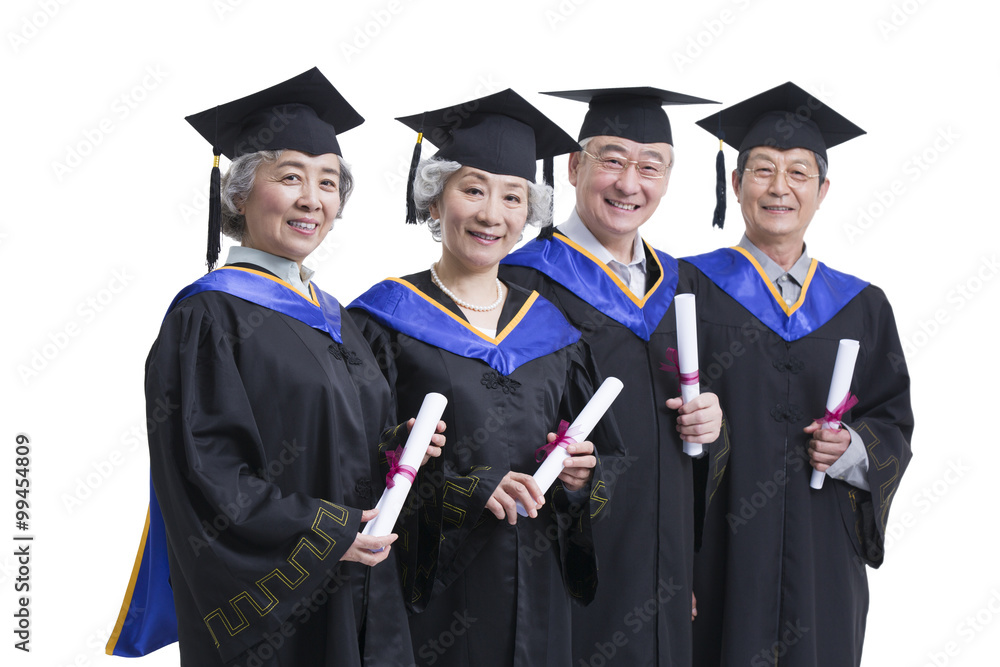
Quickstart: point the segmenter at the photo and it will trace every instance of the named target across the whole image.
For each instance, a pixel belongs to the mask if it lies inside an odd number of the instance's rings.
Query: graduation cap
[[[784,150],[799,148],[811,150],[827,161],[826,150],[864,134],[864,130],[795,84],[787,82],[720,111],[697,122],[699,126],[716,136],[721,141],[717,162],[717,204],[713,224],[722,227],[725,213],[726,178],[722,154],[722,142],[728,144],[741,152],[756,146],[768,146]]]
[[[548,92],[542,94],[588,103],[589,108],[582,125],[579,136],[580,141],[593,136],[615,136],[642,143],[673,143],[669,119],[662,107],[666,105],[719,104],[714,101],[652,87],[615,88]]]
[[[669,119],[662,107],[666,105],[681,105],[711,103],[719,103],[714,101],[652,87],[625,87],[614,88],[543,92],[543,94],[590,104],[579,133],[579,141],[596,136],[609,136],[625,138],[640,143],[664,143],[673,144]],[[540,231],[539,238],[549,238],[554,231],[554,226],[550,224]]]
[[[416,212],[413,197],[413,183],[420,157],[422,140],[425,136],[440,149],[434,156],[495,174],[518,176],[535,183],[536,161],[579,150],[579,146],[574,139],[511,88],[497,93],[459,104],[395,119],[419,133],[411,161],[407,194],[407,223],[416,224]],[[545,182],[552,185],[550,175]]]
[[[359,125],[365,121],[316,67],[286,81],[239,99],[186,117],[187,121],[213,146],[214,160],[210,184],[209,230],[207,259],[209,270],[213,269],[221,248],[221,209],[219,155],[224,155],[231,160],[247,154],[265,150],[293,150],[314,155],[332,153],[343,156],[336,136]]]

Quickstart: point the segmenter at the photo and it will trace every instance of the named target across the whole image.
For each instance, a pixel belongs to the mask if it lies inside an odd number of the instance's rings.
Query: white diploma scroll
[[[845,401],[849,392],[859,348],[859,342],[851,339],[841,339],[839,345],[826,406],[826,412],[834,412]],[[818,490],[822,488],[826,476],[826,472],[820,472],[813,469],[810,484],[811,488]],[[840,430],[840,422],[825,422],[822,427],[832,430]]]
[[[608,377],[602,384],[566,431],[566,435],[572,438],[573,442],[581,442],[586,440],[594,428],[622,390],[623,384],[618,378]],[[549,453],[536,472],[533,477],[542,494],[546,493],[564,469],[563,461],[570,456],[564,447],[556,446]],[[522,516],[528,516],[527,512],[521,504],[517,502],[517,513]]]
[[[425,397],[408,436],[399,464],[418,470],[448,401],[446,397],[437,393],[428,393]],[[398,472],[393,476],[394,484],[393,488],[386,488],[376,506],[380,513],[364,527],[362,534],[378,537],[390,535],[413,482],[403,473]]]
[[[680,294],[675,296],[674,300],[677,330],[679,371],[681,396],[685,404],[697,397],[700,393],[698,352],[697,323],[695,295],[691,294]],[[683,442],[683,452],[692,457],[700,457],[703,452],[703,445],[699,443],[693,443]]]

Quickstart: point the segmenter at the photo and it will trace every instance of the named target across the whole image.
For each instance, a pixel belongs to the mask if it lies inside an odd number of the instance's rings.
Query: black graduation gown
[[[691,581],[697,506],[701,509],[714,492],[723,473],[728,452],[724,433],[698,464],[706,467],[708,484],[694,489],[691,458],[684,453],[676,427],[677,412],[666,409],[665,400],[680,395],[677,374],[663,370],[667,348],[677,348],[674,298],[678,277],[677,260],[646,245],[647,293],[639,300],[604,264],[558,231],[550,240],[536,240],[504,259],[501,274],[536,290],[555,303],[590,344],[600,369],[623,380],[624,390],[612,408],[629,452],[627,462],[618,472],[614,501],[605,520],[595,532],[596,549],[601,559],[602,586],[590,607],[573,609],[574,665],[687,666],[691,661]]]
[[[377,477],[377,443],[394,416],[389,391],[363,338],[336,300],[315,289],[312,303],[259,267],[240,265],[216,270],[180,293],[168,313],[146,363],[146,392],[152,481],[165,526],[182,665],[222,664],[304,666],[410,665],[412,657],[399,578],[392,558],[373,568],[339,560],[356,538],[362,509],[371,507],[385,485]]]
[[[570,422],[592,396],[597,377],[587,346],[550,303],[511,284],[499,321],[499,344],[475,332],[456,305],[439,290],[425,272],[397,281],[383,281],[349,306],[393,388],[401,415],[415,412],[427,392],[443,393],[449,400],[444,416],[450,438],[443,455],[421,468],[412,497],[421,504],[399,522],[404,588],[411,606],[410,627],[417,664],[445,666],[570,666],[570,599],[588,604],[597,584],[597,565],[592,543],[591,522],[604,511],[609,495],[601,471],[624,453],[613,419],[605,417],[591,435],[600,459],[591,482],[590,501],[572,506],[558,480],[535,519],[520,518],[513,527],[484,508],[487,501],[507,471],[535,473],[535,451],[563,419]]]
[[[695,624],[695,665],[850,666],[860,662],[868,602],[866,566],[878,567],[883,561],[884,535],[890,504],[909,459],[913,420],[909,399],[909,380],[891,308],[882,290],[814,261],[799,301],[788,308],[750,256],[741,249],[724,249],[694,258],[691,290],[698,294],[700,346],[716,355],[714,364],[702,369],[703,379],[726,405],[732,436],[732,450],[726,479],[706,522],[704,544],[694,567],[700,612]],[[861,341],[851,389],[860,401],[841,420],[859,433],[868,452],[870,493],[829,477],[821,490],[811,490],[805,426],[823,416],[839,342],[844,337]]]

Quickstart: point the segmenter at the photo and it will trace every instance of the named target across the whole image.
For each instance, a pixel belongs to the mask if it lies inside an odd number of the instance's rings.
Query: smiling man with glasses
[[[826,151],[865,132],[796,85],[788,82],[697,122],[740,152],[731,181],[746,227],[739,245],[680,261],[682,277],[695,277],[685,288],[699,295],[699,342],[708,352],[732,350],[731,364],[711,384],[726,406],[733,445],[725,479],[706,517],[703,545],[695,561],[695,584],[701,612],[695,626],[694,665],[701,667],[859,665],[869,601],[866,568],[882,564],[889,507],[908,463],[913,422],[909,396],[909,378],[891,308],[881,289],[809,258],[803,237],[828,192]],[[849,391],[857,396],[827,412],[827,401],[840,341],[846,339],[860,343]],[[814,470],[826,474],[825,483],[811,482]]]
[[[612,408],[629,453],[622,467],[612,471],[617,478],[605,518],[594,527],[595,548],[600,567],[600,583],[593,603],[573,610],[573,664],[686,666],[691,664],[692,570],[697,508],[706,504],[722,476],[728,447],[717,397],[707,392],[682,407],[677,374],[669,369],[670,350],[677,347],[673,299],[679,279],[677,259],[644,243],[638,231],[652,216],[667,189],[674,157],[673,140],[663,104],[696,104],[710,101],[650,87],[559,92],[550,94],[590,104],[579,137],[582,150],[569,156],[569,181],[575,187],[576,205],[568,220],[504,259],[501,276],[536,290],[559,307],[591,347],[601,372],[621,378],[625,387]],[[698,464],[710,469],[708,484],[694,485],[692,460],[683,453],[682,440],[705,444],[710,453]],[[591,495],[607,494],[607,489],[596,488]]]
[[[569,181],[576,188],[577,204],[574,213],[559,231],[568,238],[574,240],[611,267],[634,294],[641,299],[645,293],[646,259],[638,230],[653,214],[667,189],[673,154],[673,147],[667,142],[641,143],[620,137],[597,136],[581,139],[582,151],[571,155],[569,162]]]

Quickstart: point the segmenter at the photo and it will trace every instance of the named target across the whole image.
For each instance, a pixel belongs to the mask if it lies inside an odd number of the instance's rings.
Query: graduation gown
[[[556,231],[550,240],[534,240],[504,259],[501,275],[538,290],[555,304],[591,345],[600,370],[623,380],[624,390],[612,408],[628,450],[628,459],[617,473],[615,500],[608,509],[609,516],[594,536],[601,564],[602,585],[590,607],[573,609],[574,665],[687,666],[691,660],[691,584],[696,517],[695,505],[701,508],[713,494],[724,471],[728,452],[724,432],[701,461],[708,483],[694,487],[692,458],[684,454],[676,426],[677,412],[666,409],[665,400],[680,395],[677,372],[665,370],[667,349],[677,347],[673,299],[678,283],[678,261],[646,244],[647,290],[643,298],[636,297],[608,267],[576,243]]]
[[[813,260],[799,300],[787,307],[762,269],[743,248],[729,248],[690,258],[694,291],[698,294],[700,346],[715,356],[714,364],[702,369],[703,379],[727,406],[733,449],[720,497],[709,511],[703,548],[696,559],[696,588],[700,612],[695,624],[695,665],[759,666],[859,665],[868,603],[866,568],[882,564],[885,528],[892,499],[911,456],[909,443],[913,422],[909,398],[909,379],[890,305],[881,289]],[[841,419],[861,436],[868,453],[868,492],[828,477],[821,491],[811,489],[805,427],[823,415],[840,338],[861,341],[851,389],[860,401]]]
[[[500,317],[496,340],[472,328],[456,305],[437,288],[426,272],[400,279],[379,283],[349,306],[391,385],[401,414],[415,413],[426,393],[439,391],[449,399],[443,418],[450,434],[442,456],[421,468],[411,499],[420,503],[405,510],[398,525],[404,587],[412,612],[410,625],[417,665],[458,666],[570,666],[570,600],[588,604],[597,585],[597,563],[593,548],[591,524],[606,508],[610,494],[601,475],[610,463],[624,455],[614,421],[606,416],[590,436],[600,458],[589,488],[573,504],[558,480],[535,519],[519,517],[515,526],[497,518],[484,506],[501,480],[509,470],[531,474],[537,469],[536,450],[563,419],[571,422],[593,394],[597,377],[588,348],[552,304],[511,284]]]
[[[258,266],[238,265],[217,269],[183,290],[171,305],[147,360],[145,381],[153,494],[148,528],[119,623],[108,649],[119,655],[140,655],[179,638],[183,665],[410,665],[412,658],[398,573],[393,558],[372,568],[340,560],[358,533],[362,508],[371,507],[385,485],[378,475],[377,446],[394,413],[389,391],[361,334],[334,298],[312,287],[309,299]]]

